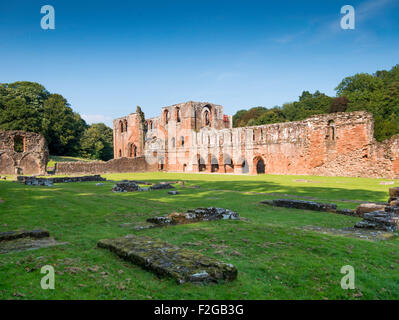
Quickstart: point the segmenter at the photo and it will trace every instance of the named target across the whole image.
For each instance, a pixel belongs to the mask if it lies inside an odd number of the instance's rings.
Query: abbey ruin
[[[223,114],[223,107],[210,103],[189,101],[189,102],[163,107],[159,117],[145,119],[143,112],[138,107],[135,113],[113,120],[114,159],[108,161],[76,162],[59,162],[54,169],[54,174],[90,174],[157,171],[247,174],[279,174],[391,178],[399,178],[399,134],[381,142],[374,140],[374,121],[371,114],[363,111],[344,113],[322,114],[301,121],[237,128],[232,128],[232,117]],[[48,159],[48,152],[45,138],[38,134],[19,131],[1,131],[0,136],[0,174],[46,174],[46,166]]]
[[[163,107],[159,117],[145,119],[139,107],[137,112],[114,120],[114,159],[127,158],[136,158],[146,162],[152,170],[162,170],[174,172],[192,172],[250,174],[307,174],[311,175],[395,178],[399,177],[399,135],[380,143],[373,138],[374,122],[372,115],[363,111],[317,115],[302,121],[238,128],[232,128],[232,117],[223,114],[223,107],[210,103],[189,101],[189,102]]]
[[[26,174],[45,174],[49,155],[46,141],[44,137],[40,134],[22,131],[0,131],[0,173],[13,175]]]

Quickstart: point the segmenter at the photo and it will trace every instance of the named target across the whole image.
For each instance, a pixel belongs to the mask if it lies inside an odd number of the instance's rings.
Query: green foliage
[[[345,96],[348,100],[348,106],[347,111],[366,110],[374,115],[375,122],[374,135],[377,140],[381,141],[399,133],[399,64],[388,71],[378,71],[372,75],[364,73],[345,78],[336,88],[338,96]]]
[[[43,114],[43,101],[47,98],[49,94],[44,87],[36,83],[28,82],[14,82],[16,83],[6,84],[7,83],[0,84],[0,130],[22,130],[42,133],[41,132],[41,118]]]
[[[286,117],[290,121],[295,121],[302,120],[317,114],[322,114],[328,112],[333,98],[326,95],[317,91],[313,94],[307,91],[303,91],[302,95],[299,97],[299,101],[283,106],[282,110]]]
[[[247,111],[243,110],[238,111],[233,117],[233,123],[235,127],[239,127],[248,126],[248,122],[252,119],[255,119],[259,117],[269,109],[262,107],[254,107],[256,108],[252,108]]]
[[[285,115],[281,109],[277,107],[275,107],[265,112],[255,120],[255,125],[259,125],[275,123],[282,122],[286,121]]]
[[[81,146],[81,155],[86,158],[92,159],[109,160],[113,158],[113,130],[102,123],[97,124],[93,124],[87,129],[85,131],[80,142]]]
[[[241,119],[247,112],[247,110],[238,110],[235,115],[234,114],[232,118],[233,126],[234,127],[241,127]],[[245,127],[245,124],[244,125]]]
[[[333,98],[317,91],[313,94],[308,91],[304,91],[297,101],[284,104],[282,107],[274,107],[270,109],[262,107],[253,108],[248,110],[240,110],[233,117],[233,126],[238,127],[282,122],[303,120],[314,115],[328,113],[348,111],[347,112],[364,110],[373,114],[375,122],[374,135],[377,140],[381,141],[399,133],[399,65],[395,65],[390,71],[385,70],[379,71],[373,74],[360,73],[342,80],[340,84],[336,87],[337,97]]]
[[[42,85],[32,82],[23,81],[8,84],[4,83],[0,84],[0,130],[21,130],[40,133],[44,135],[48,143],[50,153],[53,155],[66,155],[75,156],[82,155],[97,159],[110,159],[110,150],[112,150],[112,130],[104,125],[102,136],[95,146],[90,145],[90,135],[98,129],[97,127],[90,131],[87,137],[88,126],[78,113],[74,113],[64,96],[57,94],[50,94]],[[85,144],[84,149],[80,149],[82,140]],[[111,141],[108,135],[111,130]],[[84,139],[83,134],[87,134]]]
[[[79,155],[79,142],[84,130],[87,126],[85,122],[81,119],[79,115],[73,112],[65,98],[58,94],[52,94],[44,101],[43,108],[42,131],[48,142],[50,153],[56,155]]]
[[[330,108],[329,113],[344,112],[347,110],[348,104],[348,100],[345,96],[341,96],[341,97],[334,98],[331,104]]]
[[[327,113],[329,110],[333,99],[324,94],[317,91],[313,94],[307,91],[304,91],[297,102],[287,103],[280,107],[277,106],[270,109],[263,107],[258,107],[247,110],[249,111],[242,110],[238,111],[233,117],[233,126],[238,127],[267,124],[292,121],[302,120],[316,114]]]

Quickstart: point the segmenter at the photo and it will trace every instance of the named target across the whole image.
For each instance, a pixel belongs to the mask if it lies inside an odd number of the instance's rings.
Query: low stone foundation
[[[4,232],[0,232],[0,241],[7,241],[14,240],[16,239],[29,237],[34,238],[40,238],[49,237],[50,235],[49,231],[45,230],[38,229],[36,230],[31,230],[29,231],[25,230],[21,230]]]
[[[122,158],[114,159],[107,161],[94,161],[86,162],[82,161],[76,162],[62,162],[56,163],[54,173],[58,175],[81,174],[90,174],[113,173],[143,172],[147,172],[158,171],[158,167],[157,164],[151,164],[146,161],[145,157],[137,157],[135,158]]]
[[[321,211],[332,212],[336,212],[337,208],[337,204],[325,203],[321,203],[317,202],[300,200],[284,199],[278,199],[274,200],[266,200],[261,202],[261,203],[270,205],[278,207],[292,208],[306,210]]]
[[[79,182],[102,181],[106,181],[106,178],[103,178],[99,175],[94,175],[90,176],[86,176],[68,177],[64,177],[44,178],[40,178],[33,176],[19,176],[17,177],[17,181],[22,183],[26,185],[32,185],[51,186],[55,183],[60,183]]]
[[[22,230],[3,232],[0,233],[0,254],[1,254],[19,251],[30,250],[59,245],[64,245],[68,243],[57,242],[54,238],[50,237],[49,231],[45,230],[37,229],[39,230],[32,230],[30,231]]]
[[[151,190],[155,190],[168,189],[173,189],[174,187],[169,183],[158,183],[160,184],[155,184],[150,187]]]
[[[393,232],[397,231],[399,226],[399,217],[396,217],[391,213],[383,211],[374,211],[376,212],[371,212],[363,214],[363,220],[356,223],[355,226],[357,228],[362,228],[380,230],[386,231]]]
[[[161,276],[168,276],[176,279],[178,283],[191,282],[217,282],[221,280],[230,281],[237,279],[237,270],[234,266],[203,255],[199,253],[170,244],[167,242],[142,236],[141,237],[131,235],[117,239],[110,239],[100,240],[96,246],[107,249],[113,252],[120,257],[151,271]]]
[[[185,224],[198,222],[203,221],[220,220],[224,219],[231,220],[238,220],[239,218],[238,213],[227,209],[221,208],[209,207],[211,208],[199,208],[194,210],[190,210],[185,213],[172,213],[166,216],[155,217],[147,219],[147,222],[156,224],[157,225],[168,225]]]

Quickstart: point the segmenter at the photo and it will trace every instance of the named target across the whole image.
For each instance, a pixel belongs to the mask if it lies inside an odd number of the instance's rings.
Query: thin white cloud
[[[280,44],[287,44],[306,34],[312,33],[312,41],[318,41],[338,34],[343,31],[340,26],[340,20],[342,16],[340,13],[340,7],[337,7],[337,13],[333,15],[332,13],[325,23],[316,23],[316,25],[314,20],[309,26],[298,32],[279,36],[270,40]],[[354,6],[355,10],[356,25],[359,22],[363,23],[367,20],[371,19],[385,10],[388,10],[390,6],[397,4],[397,0],[367,0],[356,6]],[[356,26],[356,30],[360,30]],[[365,30],[361,30],[361,32],[365,32]]]
[[[356,12],[356,16],[357,20],[363,21],[367,19],[372,17],[388,7],[392,4],[394,4],[396,0],[368,0],[359,5],[356,9],[355,7]]]
[[[81,116],[88,124],[99,123],[104,123],[110,125],[112,121],[112,119],[111,117],[100,114],[82,114]]]

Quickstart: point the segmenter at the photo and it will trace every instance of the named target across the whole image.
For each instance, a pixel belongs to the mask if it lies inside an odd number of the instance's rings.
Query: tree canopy
[[[109,160],[113,158],[113,130],[102,123],[92,125],[85,131],[81,140],[81,156],[87,158],[94,159]]]

